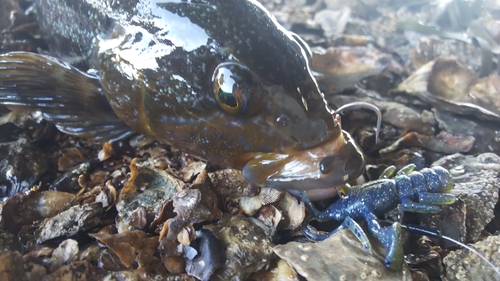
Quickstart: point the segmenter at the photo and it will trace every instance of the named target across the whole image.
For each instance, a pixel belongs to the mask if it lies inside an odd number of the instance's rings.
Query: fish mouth
[[[341,134],[317,146],[308,149],[295,151],[288,153],[267,153],[257,154],[246,163],[242,170],[242,175],[249,183],[261,186],[265,186],[277,189],[287,189],[303,191],[310,191],[313,193],[322,194],[322,192],[358,178],[363,173],[365,165],[364,153],[348,133],[343,130]],[[331,190],[329,191],[330,197],[335,195]]]

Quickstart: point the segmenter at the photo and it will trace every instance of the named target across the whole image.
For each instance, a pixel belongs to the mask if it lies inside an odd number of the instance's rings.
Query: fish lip
[[[256,153],[253,158],[246,162],[242,170],[242,175],[249,183],[278,189],[309,190],[327,189],[344,184],[359,177],[364,172],[365,161],[363,152],[348,133],[342,130],[342,134],[337,137],[332,139],[312,148],[302,150],[292,151],[288,153]],[[320,161],[326,157],[331,157],[332,169],[330,173],[326,174],[322,174],[319,168]]]

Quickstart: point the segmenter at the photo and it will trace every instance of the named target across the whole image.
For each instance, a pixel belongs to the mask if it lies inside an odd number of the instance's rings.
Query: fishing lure
[[[388,167],[382,174],[380,179],[363,185],[350,187],[346,184],[339,189],[340,199],[331,205],[324,211],[320,211],[313,205],[306,192],[301,192],[301,198],[313,216],[306,220],[304,227],[304,234],[312,240],[324,240],[342,228],[350,228],[361,241],[365,249],[370,250],[368,239],[361,228],[353,219],[363,218],[367,223],[369,232],[382,243],[386,251],[385,265],[390,268],[396,270],[401,268],[403,261],[403,250],[401,236],[401,225],[396,222],[389,226],[381,227],[377,216],[396,208],[400,204],[403,211],[422,213],[437,213],[442,209],[437,205],[445,205],[454,203],[456,199],[455,195],[447,193],[453,188],[454,182],[448,171],[439,166],[423,169],[417,172],[414,164],[409,164],[396,173],[395,177],[391,178],[396,168],[392,166]],[[326,234],[313,233],[309,228],[308,223],[313,219],[321,221],[332,220],[343,222],[340,227]]]

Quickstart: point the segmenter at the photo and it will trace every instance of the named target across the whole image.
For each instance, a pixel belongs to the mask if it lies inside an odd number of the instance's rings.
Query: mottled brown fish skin
[[[102,92],[118,117],[132,129],[172,145],[191,154],[225,167],[244,169],[244,175],[249,182],[278,188],[311,189],[330,188],[359,176],[364,168],[364,158],[359,148],[340,127],[339,119],[328,106],[311,73],[305,44],[283,28],[259,3],[253,0],[159,1],[132,0],[112,1],[90,0],[37,0],[39,21],[52,53],[65,60],[71,58],[97,70]],[[40,58],[40,62],[53,66],[49,58]],[[328,158],[331,167],[324,169],[323,158]],[[55,115],[64,113],[56,111]]]

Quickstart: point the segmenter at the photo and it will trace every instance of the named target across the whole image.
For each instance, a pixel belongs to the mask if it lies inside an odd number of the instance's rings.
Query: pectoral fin
[[[64,62],[52,57],[32,53],[20,52],[11,52],[0,56],[0,103],[12,109],[19,108],[41,111],[46,120],[56,125],[58,129],[65,133],[82,137],[90,138],[100,141],[116,140],[130,135],[133,131],[124,123],[118,117],[112,109],[101,89],[99,77],[82,72]]]

